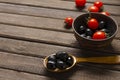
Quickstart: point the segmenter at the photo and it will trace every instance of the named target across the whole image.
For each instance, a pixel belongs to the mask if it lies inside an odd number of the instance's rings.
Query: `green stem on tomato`
[[[106,37],[107,38],[111,36],[107,33],[105,33]]]
[[[91,17],[91,13],[92,12],[88,11],[89,16],[88,19],[88,21]]]

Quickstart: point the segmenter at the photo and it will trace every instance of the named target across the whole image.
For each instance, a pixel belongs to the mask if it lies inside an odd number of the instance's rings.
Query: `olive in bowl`
[[[84,14],[83,14],[75,18],[72,25],[74,33],[76,39],[80,44],[83,47],[97,48],[97,47],[99,48],[102,47],[100,48],[104,47],[109,46],[112,41],[114,38],[118,30],[118,25],[114,19],[112,17],[108,16],[98,13],[86,13]]]

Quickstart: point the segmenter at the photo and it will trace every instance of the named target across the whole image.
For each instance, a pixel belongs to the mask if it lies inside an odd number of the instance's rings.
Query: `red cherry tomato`
[[[94,6],[98,7],[99,9],[103,6],[103,2],[99,1],[95,1],[97,2],[94,2]]]
[[[99,8],[95,6],[90,6],[88,9],[88,11],[93,12],[99,12]]]
[[[72,26],[73,18],[71,17],[66,17],[64,22],[70,27]]]
[[[102,31],[98,31],[94,33],[92,37],[92,39],[105,39],[106,37],[106,33]]]
[[[76,5],[77,7],[81,7],[85,6],[86,0],[75,0]]]
[[[99,24],[97,20],[93,18],[92,17],[89,21],[88,19],[88,27],[91,29],[97,29]]]
[[[101,12],[101,14],[103,14],[107,16],[111,15],[107,12]]]

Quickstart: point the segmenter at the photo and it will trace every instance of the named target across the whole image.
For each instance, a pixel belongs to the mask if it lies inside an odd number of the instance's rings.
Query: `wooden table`
[[[85,8],[81,10],[78,10],[75,6],[73,0],[0,0],[0,80],[120,80],[120,65],[109,65],[84,63],[76,65],[75,68],[72,69],[66,72],[60,73],[53,73],[49,72],[45,69],[43,65],[43,61],[44,57],[49,55],[58,51],[64,51],[69,52],[76,56],[86,57],[97,56],[118,55],[120,55],[120,31],[119,29],[118,33],[110,46],[106,48],[102,49],[89,49],[91,48],[86,49],[81,47],[75,39],[73,33],[72,29],[65,29],[64,26],[64,18],[70,16],[74,18],[79,15],[83,13],[86,13],[87,9],[88,6],[92,5],[95,0],[87,0],[87,3]],[[120,0],[101,0],[104,2],[104,6],[106,11],[110,12],[111,16],[111,17],[115,18],[118,23],[119,26],[120,24]]]

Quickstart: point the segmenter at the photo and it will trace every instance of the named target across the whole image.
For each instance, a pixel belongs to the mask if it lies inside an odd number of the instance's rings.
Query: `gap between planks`
[[[21,72],[14,70],[2,68],[0,68],[0,80],[17,80],[15,79],[22,80],[56,80],[56,79],[45,76],[34,74],[29,73]]]
[[[83,49],[80,49],[68,47],[56,45],[52,45],[41,43],[32,42],[19,40],[4,38],[0,38],[1,45],[0,46],[0,50],[4,52],[5,50],[5,52],[9,52],[11,53],[24,55],[29,56],[41,58],[45,58],[44,57],[49,55],[58,51],[67,51],[69,53],[73,54],[77,56],[86,57],[101,56],[116,55],[118,54],[113,53],[115,54],[109,53],[101,52],[84,49],[86,50]],[[18,46],[20,47],[17,47]]]
[[[116,77],[116,79],[120,77],[118,75],[120,74],[119,71],[116,70],[114,71],[110,69],[110,71],[108,67],[108,69],[100,68],[100,67],[98,68],[94,66],[94,67],[92,66],[91,68],[89,65],[89,69],[87,66],[76,66],[78,67],[71,69],[73,70],[69,70],[68,72],[58,74],[54,73],[47,72],[44,67],[42,63],[43,62],[40,58],[36,58],[25,56],[13,54],[8,53],[4,52],[0,52],[0,64],[1,68],[15,70],[19,72],[25,72],[33,74],[36,74],[44,76],[49,76],[55,78],[53,77],[57,78],[61,76],[65,76],[63,78],[67,77],[74,78],[81,76],[81,77],[83,76],[79,74],[82,74],[88,76],[88,75],[91,76],[96,76],[97,78],[97,75],[92,74],[94,73],[90,74],[89,75],[89,70],[91,70],[90,72],[95,70],[99,76],[102,76],[103,72],[103,70],[101,73],[101,69],[106,71],[107,74],[105,74],[107,75],[102,77],[106,78],[106,76],[113,75],[110,77],[115,76],[115,75],[111,74],[113,73],[116,73]],[[72,75],[73,71],[75,74],[76,75]],[[73,76],[68,76],[71,75]]]
[[[25,14],[33,16],[42,16],[39,14],[43,13],[41,14],[45,13],[43,14],[48,14],[49,16],[46,17],[49,17],[50,16],[51,13],[51,16],[57,14],[58,14],[59,11],[59,14],[60,16],[59,19],[62,19],[60,18],[64,19],[64,17],[62,17],[62,15],[60,15],[61,14],[69,14],[69,15],[69,16],[76,15],[75,13],[78,13],[80,14],[80,12],[81,11],[69,11],[71,12],[63,10],[62,11],[60,10],[53,9],[43,8],[39,7],[38,9],[38,7],[34,7],[30,6],[20,5],[10,4],[0,3],[0,10],[1,12],[5,12],[14,13],[15,14],[16,13],[21,14]],[[73,13],[75,14],[70,15],[70,12],[71,13]],[[81,12],[81,13],[85,13],[83,12]],[[56,17],[57,16],[53,17],[56,18]],[[63,13],[60,12],[65,12]]]
[[[13,13],[10,15],[12,16],[12,14],[18,15],[19,16],[20,14],[22,18],[22,14],[24,17],[25,15],[31,17],[31,18],[34,17],[32,18],[39,17],[39,20],[41,16],[42,17],[45,17],[43,18],[41,18],[41,19],[45,20],[43,19],[46,18],[49,18],[47,19],[52,18],[54,18],[49,20],[51,20],[56,19],[54,20],[59,20],[60,18],[61,22],[61,24],[59,24],[60,26],[62,24],[62,27],[63,26],[65,25],[63,24],[62,23],[65,22],[63,21],[66,16],[71,16],[75,18],[77,15],[82,14],[84,13],[74,12],[72,11],[68,12],[70,11],[65,11],[61,10],[63,11],[59,10],[50,9],[42,8],[37,8],[24,6],[20,6],[16,5],[18,6],[7,4],[8,5],[4,4],[0,4],[0,10],[1,14],[6,13],[6,16],[11,13]],[[111,16],[114,18],[118,21],[118,25],[119,23],[120,18],[116,16]],[[4,16],[5,18],[5,15]]]
[[[65,24],[63,20],[55,19],[48,18],[38,17],[28,16],[24,15],[12,14],[4,13],[0,13],[0,19],[1,17],[0,22],[1,24],[5,24],[17,26],[26,27],[40,29],[48,30],[59,31],[63,32],[72,33],[73,32],[72,29],[68,29],[64,28]],[[119,21],[119,18],[116,17],[117,21]]]
[[[105,5],[109,5],[120,6],[120,3],[119,5],[120,1],[118,0],[101,0]],[[87,3],[93,3],[91,4],[95,3],[93,2],[97,0],[87,0]],[[74,2],[76,0],[60,0],[63,1],[70,1]]]
[[[47,30],[54,30],[54,31],[57,30],[57,31],[59,30],[64,32],[69,32],[69,33],[72,32],[71,30],[67,30],[63,28],[63,27],[65,24],[63,22],[65,21],[63,21],[64,16],[65,17],[68,16],[68,15],[73,16],[75,17],[77,15],[79,14],[78,12],[73,12],[71,11],[71,12],[68,12],[68,11],[66,12],[66,11],[64,12],[65,14],[61,15],[62,14],[61,12],[63,12],[63,11],[60,10],[57,10],[57,11],[56,10],[53,10],[51,9],[49,10],[49,9],[43,9],[43,8],[39,8],[39,9],[37,9],[32,7],[30,8],[30,7],[29,8],[25,6],[23,7],[23,6],[17,6],[16,8],[14,5],[5,5],[4,3],[2,6],[0,6],[1,9],[0,9],[0,11],[3,11],[1,12],[1,16],[3,18],[3,21],[1,23],[4,23],[8,21],[4,21],[4,19],[6,16],[10,16],[8,18],[11,18],[7,20],[10,20],[10,19],[15,19],[15,17],[18,18],[18,20],[19,20],[19,18],[21,18],[22,17],[23,18],[23,20],[26,18],[28,19],[26,21],[29,21],[29,19],[31,19],[31,18],[35,19],[33,20],[32,23],[35,22],[36,20],[37,19],[37,22],[39,21],[39,22],[42,21],[42,23],[41,23],[42,25],[40,27],[34,24],[34,25],[31,25],[29,27],[31,27],[31,28],[38,28],[38,29],[47,29]],[[48,27],[44,22],[48,21],[48,23],[49,25],[53,25]],[[118,24],[119,24],[119,17],[111,16],[114,17],[118,21]],[[58,27],[59,29],[56,28],[52,26],[61,26],[61,27]],[[12,25],[19,25],[19,24],[12,24]],[[51,12],[50,11],[52,11],[53,12],[52,14],[50,14]],[[56,22],[58,25],[54,25]],[[6,24],[11,24],[11,23],[6,23]],[[53,14],[54,13],[57,12],[56,14]],[[51,24],[49,24],[49,22],[51,22]],[[20,10],[17,9],[20,8]],[[41,10],[42,10],[42,13],[41,13]],[[2,12],[5,12],[5,13],[2,13]],[[53,19],[50,19],[50,18],[53,18]],[[61,18],[62,20],[59,20]],[[22,26],[25,26],[25,25],[22,25]],[[6,6],[8,6],[7,8]],[[49,14],[48,12],[50,12]],[[66,14],[68,12],[68,14]],[[71,14],[71,12],[73,13]],[[11,15],[10,13],[12,13]],[[43,16],[45,17],[43,18]],[[29,16],[30,18],[28,18]],[[51,21],[53,21],[52,23]],[[60,21],[62,22],[60,23]],[[28,27],[27,25],[26,27]],[[55,28],[55,29],[53,29],[53,28]],[[38,18],[35,17],[38,17]],[[52,28],[49,28],[52,27]],[[36,12],[34,13],[34,12]],[[17,16],[17,15],[19,15]],[[31,15],[33,15],[31,16]],[[43,15],[41,16],[41,15]],[[53,16],[54,15],[54,17]],[[22,16],[20,17],[20,16]],[[25,17],[25,16],[27,16]],[[3,18],[3,17],[5,17]],[[47,20],[47,19],[49,19]],[[56,20],[58,20],[56,21]],[[43,22],[43,21],[45,21]],[[59,21],[59,23],[58,22]],[[44,26],[42,27],[42,26]],[[46,12],[47,11],[47,12]],[[37,13],[36,13],[37,12]],[[40,14],[39,13],[40,13]],[[70,13],[70,14],[69,14]],[[45,15],[45,16],[44,15]],[[6,20],[6,19],[5,19]],[[34,20],[35,20],[35,21]],[[4,21],[4,22],[3,21]],[[18,21],[19,22],[19,21]],[[38,23],[37,23],[38,24]],[[54,24],[53,23],[54,23]]]
[[[16,57],[12,57],[15,58],[17,59],[15,60],[19,59],[17,60],[21,59],[17,57],[18,56],[20,55],[17,55],[20,54],[21,57],[21,53],[28,54],[32,54],[36,55],[37,54],[42,55],[40,54],[46,55],[44,54],[48,55],[55,52],[59,50],[65,50],[66,51],[67,50],[71,52],[72,53],[73,51],[73,53],[78,53],[79,51],[79,54],[80,52],[79,48],[78,50],[76,48],[75,50],[71,48],[66,47],[62,47],[49,45],[44,46],[46,45],[44,44],[39,45],[38,43],[34,43],[23,41],[14,40],[8,39],[0,39],[2,41],[0,41],[2,44],[1,43],[0,48],[5,49],[9,51],[18,52],[14,54],[12,53],[11,52],[9,56],[8,54],[9,58],[11,54],[12,55],[13,55],[17,54],[16,56]],[[10,66],[11,68],[9,69],[13,68],[11,69],[17,69],[17,71],[24,71],[24,66],[23,68],[21,64],[17,66],[19,66],[22,68],[17,68]],[[41,73],[38,73],[40,71],[38,70],[36,70],[38,71],[37,73],[35,72],[37,71],[31,72],[30,73],[40,74]],[[104,69],[105,65],[100,68],[98,64],[98,68],[103,69]],[[29,67],[26,67],[28,71],[26,71],[26,68],[25,71],[26,72],[28,72],[32,69],[28,70]],[[29,63],[30,62],[34,62],[30,60],[26,60],[30,61],[25,63],[27,63],[29,64]],[[119,67],[118,69],[116,69],[114,70],[119,71]],[[96,55],[99,55],[99,53],[95,53]],[[109,68],[107,69],[112,70],[114,69]],[[88,51],[89,56],[90,54],[89,55],[90,51]],[[3,67],[8,68],[10,67],[5,67],[5,66]],[[25,57],[29,57],[31,56],[27,56]],[[8,63],[2,62],[6,64]],[[22,59],[22,60],[26,61],[23,59]],[[18,46],[20,47],[15,47]],[[95,52],[91,52],[92,53],[93,53]],[[86,54],[87,54],[87,53],[83,53]],[[8,57],[7,58],[9,61]],[[20,62],[21,62],[21,61],[17,61]],[[16,62],[15,64],[17,65]],[[6,53],[5,51],[4,53]],[[39,59],[38,57],[37,59]],[[94,65],[93,67],[95,67]],[[78,51],[77,52],[75,51]],[[33,56],[32,57],[33,59]]]
[[[72,33],[72,30],[65,29],[64,27],[65,23],[64,25],[63,20],[59,20],[46,18],[33,17],[29,16],[17,15],[13,14],[15,15],[11,14],[6,14],[8,13],[4,14],[6,13],[0,13],[0,19],[1,17],[0,21],[1,25],[5,26],[3,25],[7,24],[5,25],[10,25],[16,27],[14,26],[18,27],[16,26],[20,27],[24,27],[22,28],[26,27],[30,27],[28,29],[32,28],[41,29],[47,30],[58,31]],[[117,39],[119,39],[119,33],[118,31]]]
[[[67,33],[59,32],[44,30],[28,28],[23,27],[19,27],[7,25],[0,24],[1,28],[0,26],[0,36],[3,37],[15,39],[22,40],[24,40],[32,42],[36,42],[41,43],[41,42],[43,43],[55,45],[64,46],[69,47],[80,48],[79,44],[77,43],[75,39],[73,34]],[[113,45],[108,48],[104,49],[101,50],[103,51],[110,52],[112,53],[113,51],[117,53],[119,53],[119,48],[118,50],[119,46],[118,48],[119,44],[119,40],[114,40],[113,43]],[[53,37],[56,36],[56,38]],[[116,50],[116,51],[114,50],[115,48]],[[114,46],[113,48],[111,47]],[[110,48],[111,50],[108,49]],[[102,49],[98,50],[99,51]]]
[[[15,1],[13,0],[9,1],[5,0],[7,1],[1,0],[0,1],[0,2],[4,3],[15,4],[20,5],[18,4],[23,5],[30,6],[41,7],[54,9],[67,10],[76,11],[77,9],[75,7],[73,2],[59,1],[50,0],[48,1],[49,0],[37,1],[36,0],[32,1],[27,0],[20,2],[22,1]],[[116,15],[120,15],[119,12],[119,8],[116,6],[117,7],[113,6],[104,5],[107,11],[108,9],[108,12],[113,12],[110,14]],[[81,11],[85,12],[88,10],[85,9]],[[87,4],[89,6],[92,4]],[[67,4],[69,5],[66,5]],[[71,6],[72,5],[74,6]]]

